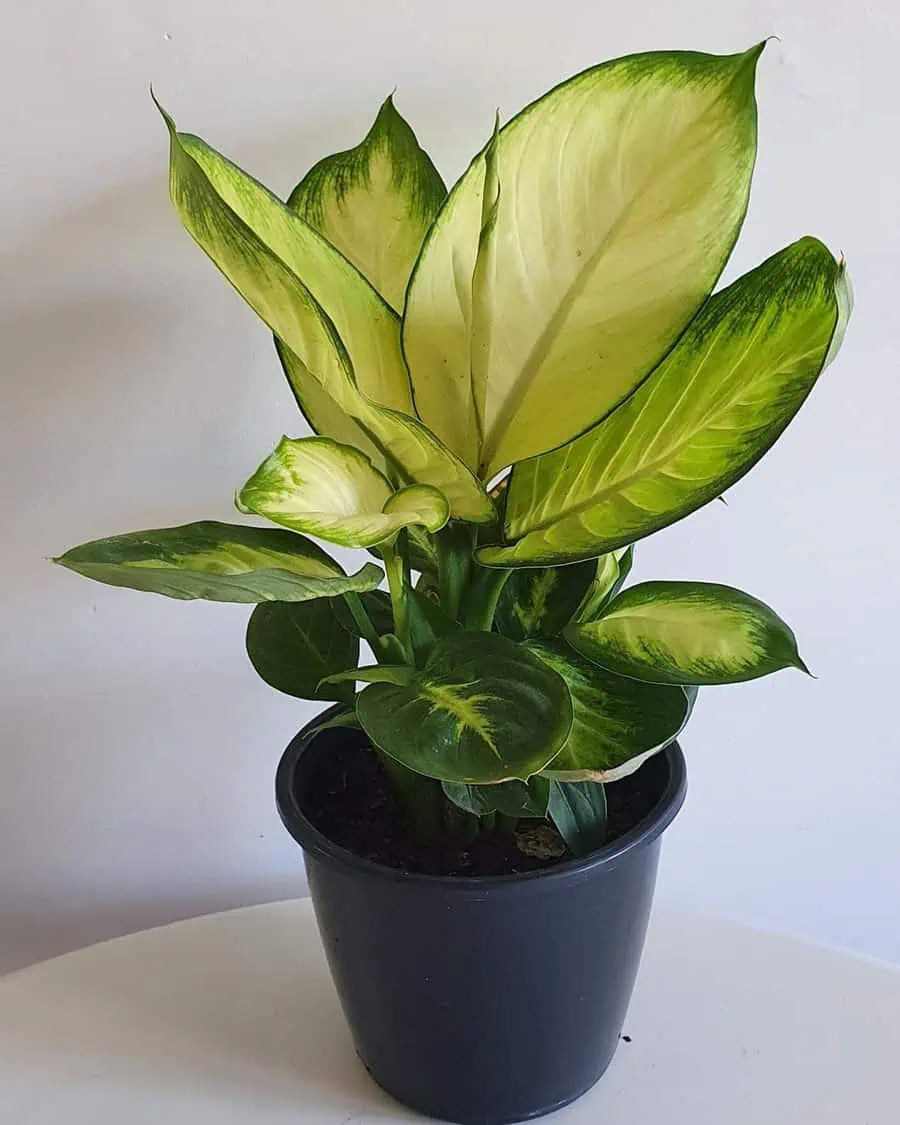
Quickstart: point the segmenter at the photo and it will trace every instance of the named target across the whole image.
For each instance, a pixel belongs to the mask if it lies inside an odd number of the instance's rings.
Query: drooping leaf
[[[281,692],[303,699],[332,700],[348,703],[353,699],[352,685],[324,685],[320,682],[331,673],[353,665],[358,661],[359,640],[339,626],[333,599],[321,598],[314,601],[297,603],[271,602],[257,605],[249,619],[246,641],[248,655],[255,669],[264,681]]]
[[[648,381],[607,420],[565,447],[514,467],[506,511],[507,547],[482,549],[478,559],[487,565],[508,566],[570,561],[613,550],[671,524],[715,498],[744,475],[774,443],[801,406],[840,339],[849,310],[845,269],[820,242],[806,237],[789,246],[709,300],[672,351]]]
[[[386,478],[374,468],[366,456],[351,446],[320,437],[296,439],[283,437],[273,453],[264,461],[239,492],[237,502],[241,511],[258,514],[292,530],[308,533],[348,547],[366,547],[394,539],[401,529],[416,522],[435,532],[449,520],[449,504],[442,494],[430,486],[416,485],[394,492]]]
[[[373,683],[386,683],[398,685],[404,685],[409,683],[414,672],[407,664],[397,665],[379,664],[371,666],[359,667],[332,673],[324,677],[322,683],[326,685],[337,685],[356,682]]]
[[[446,797],[464,811],[480,817],[496,813],[515,818],[545,818],[549,801],[550,783],[546,777],[535,775],[526,782],[514,780],[492,785],[471,785],[444,781],[441,786]]]
[[[579,781],[612,782],[633,773],[649,756],[670,744],[684,727],[692,708],[683,688],[675,685],[648,683],[626,678],[594,664],[561,639],[528,643],[527,647],[563,677],[569,689],[573,706],[573,726],[563,749],[543,772],[545,776],[561,781]]]
[[[377,588],[384,576],[378,567],[370,563],[350,577],[314,543],[288,531],[204,521],[177,527],[142,531],[101,539],[77,546],[53,561],[90,578],[112,585],[162,594],[174,598],[246,603],[271,601],[296,602]]]
[[[348,258],[396,311],[401,313],[409,277],[427,231],[446,194],[446,188],[432,161],[419,145],[414,133],[388,96],[364,140],[354,148],[327,157],[317,163],[292,192],[287,204]]]
[[[593,582],[597,568],[592,560],[570,566],[538,568],[519,568],[508,577],[501,591],[494,620],[500,633],[518,641],[531,637],[557,635],[570,620]]]
[[[607,806],[605,790],[602,784],[590,781],[570,782],[565,783],[553,780],[550,785],[548,815],[574,856],[586,855],[604,845],[607,837]]]
[[[591,661],[623,676],[659,684],[723,684],[751,680],[790,666],[807,671],[798,651],[792,630],[764,603],[732,587],[709,583],[655,581],[632,586],[618,595],[599,619],[585,624],[574,624],[565,629],[566,640]]]
[[[378,748],[416,772],[441,780],[478,784],[528,778],[548,764],[561,747],[571,727],[572,713],[568,691],[561,677],[522,646],[496,634],[460,631],[437,642],[424,668],[416,672],[408,687],[377,683],[366,688],[357,699],[357,711],[364,730]]]
[[[436,642],[443,637],[459,631],[460,627],[458,623],[449,617],[437,601],[418,589],[412,588],[407,591],[410,634],[410,638],[417,665],[424,665]]]
[[[634,551],[632,545],[601,556],[596,560],[596,570],[594,578],[574,616],[576,621],[583,622],[589,621],[600,615],[603,609],[616,595],[624,584],[633,564]]]
[[[490,499],[469,471],[414,417],[409,382],[400,347],[399,318],[353,265],[303,219],[235,165],[194,136],[177,132],[173,120],[162,110],[170,135],[170,194],[185,228],[281,341],[280,355],[295,395],[314,427],[333,424],[344,413],[359,425],[341,424],[334,436],[355,443],[360,428],[365,431],[364,452],[375,446],[380,452],[386,468],[398,471],[403,483],[431,484],[444,493],[458,517],[483,522],[494,516]]]
[[[675,341],[712,288],[730,253],[745,214],[756,146],[755,67],[762,46],[728,57],[676,51],[633,55],[599,65],[558,86],[512,119],[499,133],[494,171],[481,153],[449,195],[429,233],[410,281],[402,337],[421,418],[486,480],[507,465],[563,443],[608,413],[644,379]],[[471,449],[471,397],[485,404],[477,452]],[[478,327],[489,324],[489,338]]]

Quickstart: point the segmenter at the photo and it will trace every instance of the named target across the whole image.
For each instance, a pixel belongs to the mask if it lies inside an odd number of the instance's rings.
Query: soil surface
[[[573,857],[550,823],[532,819],[519,821],[520,835],[506,829],[483,830],[467,841],[449,826],[427,844],[416,835],[403,808],[399,805],[381,762],[359,732],[337,729],[321,733],[315,750],[309,754],[303,805],[310,820],[330,841],[374,862],[412,872],[442,875],[476,876],[509,874],[548,868]],[[630,777],[606,786],[608,809],[608,843],[615,840],[639,823],[655,807],[668,781],[668,768],[663,754],[656,755]]]

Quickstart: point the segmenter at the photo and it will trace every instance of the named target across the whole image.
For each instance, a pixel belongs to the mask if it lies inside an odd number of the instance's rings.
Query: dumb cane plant
[[[851,304],[845,268],[819,240],[803,237],[712,296],[746,213],[756,148],[755,75],[761,44],[743,54],[646,53],[608,61],[564,82],[498,128],[450,192],[389,97],[361,145],[316,163],[285,203],[196,136],[179,132],[169,115],[171,197],[186,229],[269,328],[297,404],[317,437],[284,438],[237,493],[237,507],[280,527],[207,522],[117,536],[77,546],[55,561],[92,579],[176,597],[254,603],[246,640],[250,658],[265,681],[292,696],[340,704],[328,723],[362,727],[421,826],[455,805],[478,817],[550,818],[576,854],[603,842],[606,783],[621,778],[676,738],[688,719],[698,686],[744,681],[802,663],[791,629],[764,603],[727,585],[653,580],[624,588],[636,542],[719,497],[754,465],[784,430],[839,347]],[[374,557],[350,575],[306,536],[369,551]],[[361,638],[376,662],[358,668]]]

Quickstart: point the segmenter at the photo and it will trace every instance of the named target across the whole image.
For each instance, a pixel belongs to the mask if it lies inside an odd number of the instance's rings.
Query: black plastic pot
[[[333,976],[359,1055],[375,1081],[399,1101],[426,1115],[467,1125],[500,1125],[545,1114],[578,1098],[602,1076],[616,1050],[641,956],[655,882],[661,835],[683,803],[686,785],[684,760],[677,743],[663,753],[667,771],[656,808],[631,831],[593,854],[543,870],[507,876],[457,877],[410,874],[371,862],[331,843],[303,813],[310,766],[337,739],[365,736],[341,729],[312,735],[305,729],[291,742],[280,763],[275,784],[278,809],[289,832],[303,848],[313,904]]]

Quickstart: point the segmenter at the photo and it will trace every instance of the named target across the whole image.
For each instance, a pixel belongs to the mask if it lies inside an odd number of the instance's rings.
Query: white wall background
[[[355,143],[390,89],[447,176],[453,179],[487,134],[497,104],[506,116],[559,79],[606,57],[650,47],[734,51],[776,33],[761,63],[761,150],[752,207],[731,273],[746,268],[796,236],[814,232],[848,256],[858,307],[844,350],[781,445],[730,497],[640,547],[640,575],[730,581],[768,600],[794,625],[817,681],[789,672],[756,684],[704,692],[686,743],[692,773],[690,802],[668,836],[660,896],[691,907],[900,961],[900,749],[896,730],[898,609],[897,302],[900,268],[896,111],[900,101],[900,17],[892,0],[628,0],[453,0],[79,0],[6,6],[0,49],[0,270],[2,677],[0,765],[0,967],[20,964],[99,938],[194,913],[298,893],[303,887],[300,856],[272,811],[272,774],[282,747],[313,709],[273,693],[256,679],[242,651],[247,608],[177,602],[91,584],[42,561],[78,541],[114,532],[208,517],[231,519],[230,495],[280,434],[301,429],[265,332],[182,232],[166,198],[166,135],[147,94],[150,79],[183,128],[198,132],[284,193],[318,156]]]

